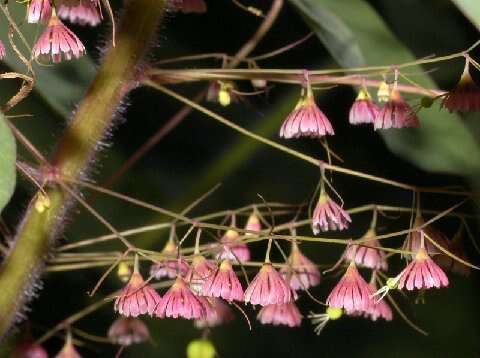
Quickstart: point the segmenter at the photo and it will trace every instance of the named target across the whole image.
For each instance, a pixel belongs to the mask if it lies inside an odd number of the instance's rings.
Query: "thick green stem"
[[[87,169],[98,145],[111,125],[112,120],[123,97],[134,85],[138,68],[155,36],[156,30],[164,9],[165,0],[129,0],[126,4],[123,16],[116,38],[116,46],[108,49],[98,73],[80,105],[69,127],[60,142],[52,163],[62,175],[77,178]],[[50,207],[44,211],[36,209],[35,202],[44,199],[36,197],[28,209],[18,232],[14,247],[0,269],[0,338],[4,335],[14,321],[17,313],[29,299],[33,281],[41,273],[43,262],[53,241],[57,236],[62,225],[67,197],[59,185],[49,189]]]

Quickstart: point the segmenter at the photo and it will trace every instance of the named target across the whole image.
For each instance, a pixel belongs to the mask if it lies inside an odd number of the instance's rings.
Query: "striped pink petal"
[[[405,288],[408,290],[436,288],[444,287],[448,286],[449,282],[448,278],[441,268],[432,260],[425,249],[422,246],[418,251],[413,261],[409,263],[401,273],[398,285],[399,290]]]
[[[202,295],[213,297],[220,297],[228,301],[238,300],[239,301],[243,300],[244,293],[240,282],[232,267],[231,262],[227,259],[222,261],[219,267],[204,283],[202,289]]]
[[[290,287],[282,277],[270,263],[265,263],[246,289],[244,296],[244,302],[264,306],[272,304],[277,304],[286,303],[291,302],[294,296]]]
[[[70,60],[73,58],[79,58],[85,54],[85,48],[82,43],[74,33],[65,26],[57,16],[52,15],[47,27],[38,39],[32,50],[32,53],[35,59],[48,57],[49,54],[52,60],[55,64],[64,60]]]
[[[331,199],[325,192],[320,194],[319,200],[312,216],[312,227],[314,234],[318,235],[321,231],[338,230],[343,230],[347,228],[351,222],[350,215],[340,206]]]
[[[374,129],[404,128],[405,127],[419,127],[420,123],[418,118],[414,111],[403,98],[398,90],[393,90],[391,94],[390,99],[381,109],[374,121]]]
[[[178,277],[175,282],[166,293],[161,300],[155,310],[155,315],[160,318],[167,317],[173,318],[198,319],[202,319],[206,318],[209,310],[211,310],[211,307],[207,300],[203,297],[196,296],[181,277]]]
[[[301,324],[302,316],[299,310],[294,302],[290,302],[283,304],[273,304],[262,307],[258,314],[257,319],[263,324],[271,324],[276,326],[281,325],[292,327],[299,327]]]
[[[321,137],[327,135],[334,135],[334,130],[329,120],[316,104],[313,97],[306,96],[308,97],[300,99],[300,100],[296,107],[287,117],[283,123],[280,130],[280,136],[286,139],[304,137],[312,137],[310,138]]]
[[[143,314],[147,314],[152,315],[161,298],[159,294],[149,285],[144,280],[140,273],[134,271],[129,281],[115,301],[114,306],[114,310],[126,317],[136,317]]]
[[[348,311],[363,311],[367,309],[372,302],[371,296],[372,292],[367,282],[362,278],[353,262],[351,262],[343,276],[331,292],[326,301],[327,305],[336,308],[343,308]]]
[[[288,266],[282,268],[280,271],[283,276],[293,290],[305,290],[319,284],[321,279],[321,275],[316,265],[303,254],[296,243],[292,244],[292,249],[287,261]]]

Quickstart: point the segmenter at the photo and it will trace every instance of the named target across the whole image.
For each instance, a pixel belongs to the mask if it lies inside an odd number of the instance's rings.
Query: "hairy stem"
[[[126,20],[121,22],[116,38],[116,46],[108,49],[95,79],[86,94],[59,145],[54,157],[53,164],[62,175],[77,178],[86,170],[94,155],[98,145],[111,125],[112,119],[123,97],[135,84],[137,70],[153,39],[164,8],[164,1],[152,0],[130,0],[126,3],[123,18]],[[28,300],[31,295],[33,281],[41,272],[44,260],[53,241],[60,232],[68,197],[59,186],[53,186],[47,192],[51,203],[50,208],[42,212],[35,209],[35,201],[42,200],[37,195],[27,210],[18,232],[14,246],[0,269],[0,337],[4,336],[14,321],[18,312]]]

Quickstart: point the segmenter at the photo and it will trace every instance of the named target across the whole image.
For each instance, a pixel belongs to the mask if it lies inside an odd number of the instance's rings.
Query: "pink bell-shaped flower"
[[[262,307],[258,314],[257,319],[263,324],[271,324],[276,326],[281,325],[292,327],[299,327],[301,324],[302,316],[299,310],[294,302],[290,302],[283,304],[273,304]]]
[[[55,63],[61,62],[63,60],[70,60],[73,58],[79,58],[85,54],[85,47],[76,35],[62,23],[54,11],[53,11],[49,21],[47,27],[37,40],[32,50],[33,57],[37,59],[51,56],[52,61]]]
[[[365,311],[372,304],[372,300],[370,297],[373,292],[371,290],[368,284],[359,273],[353,260],[349,265],[345,273],[329,295],[326,302],[328,306],[336,308],[342,308],[348,311]]]
[[[212,309],[207,300],[203,297],[196,296],[181,277],[178,277],[175,282],[165,294],[159,303],[155,310],[155,315],[160,318],[167,317],[174,318],[197,319],[203,319],[207,317],[208,311]]]
[[[222,261],[219,267],[204,283],[202,289],[202,295],[212,297],[222,298],[228,301],[242,301],[243,299],[244,292],[240,282],[232,267],[230,261],[226,259]]]
[[[265,262],[258,273],[250,283],[245,292],[244,297],[245,303],[250,303],[254,305],[260,305],[264,306],[272,304],[282,304],[291,302],[294,296],[290,287],[282,277],[272,265],[270,262]]]
[[[296,241],[293,240],[290,254],[287,261],[288,266],[282,268],[280,271],[285,279],[293,290],[305,290],[317,285],[320,283],[321,275],[316,265],[301,252]]]

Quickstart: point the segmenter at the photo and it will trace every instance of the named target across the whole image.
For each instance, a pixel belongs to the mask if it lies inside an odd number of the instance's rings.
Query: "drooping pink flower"
[[[183,13],[205,13],[207,10],[207,6],[205,2],[205,0],[183,0],[183,4],[181,5],[181,9]]]
[[[115,301],[114,306],[115,311],[126,317],[136,317],[142,314],[147,314],[152,315],[161,298],[159,294],[149,285],[145,282],[142,275],[137,271],[135,269],[129,281]]]
[[[399,274],[398,287],[400,289],[406,288],[407,290],[436,288],[445,287],[449,284],[448,278],[441,268],[431,259],[426,250],[422,245],[416,254],[414,260],[407,265],[404,270]]]
[[[257,232],[260,232],[262,229],[261,223],[259,218],[255,211],[253,212],[252,212],[248,218],[247,222],[245,226],[245,230]],[[251,233],[250,233],[246,233],[246,235],[255,235]]]
[[[464,69],[456,88],[446,94],[441,105],[446,108],[451,112],[455,111],[462,112],[480,111],[480,89],[473,80],[469,72],[469,66],[470,62],[467,58]]]
[[[245,303],[250,303],[254,305],[259,305],[264,306],[272,304],[279,304],[291,302],[294,296],[290,287],[282,277],[272,265],[271,263],[264,263],[259,271],[247,288],[244,295],[244,299]]]
[[[229,322],[234,319],[234,314],[230,306],[225,303],[222,299],[216,298],[212,298],[210,301],[212,309],[207,312],[207,316],[205,319],[197,320],[195,322],[195,326],[200,329],[206,328],[206,327],[210,328],[218,326]]]
[[[48,22],[50,18],[52,13],[52,9],[51,5],[50,0],[31,0],[28,6],[27,15],[27,22],[29,23]]]
[[[175,282],[165,294],[155,309],[155,315],[160,318],[166,317],[175,318],[181,317],[187,319],[204,319],[207,317],[208,311],[212,309],[208,301],[204,297],[196,296],[181,277],[178,277]]]
[[[378,240],[372,238],[376,236],[375,230],[369,229],[360,240],[364,241],[359,245],[352,244],[346,249],[345,259],[349,261],[353,261],[360,267],[365,267],[373,269],[386,271],[388,269],[388,265],[385,252],[379,249],[381,246]]]
[[[37,59],[43,57],[48,58],[49,54],[53,62],[57,63],[62,61],[62,59],[69,60],[73,58],[79,58],[85,54],[85,47],[75,34],[64,25],[54,12],[53,12],[47,27],[38,39],[32,50],[33,57]]]
[[[224,235],[221,239],[221,243],[223,244],[223,248],[221,252],[216,255],[217,260],[228,259],[234,262],[238,262],[242,263],[250,260],[250,251],[246,243],[241,242],[239,239],[239,235],[237,231],[230,229]]]
[[[9,358],[48,358],[48,354],[46,350],[39,344],[35,344],[32,338],[29,336],[21,342],[18,346],[17,345]]]
[[[262,307],[257,316],[257,319],[263,324],[271,324],[276,326],[280,325],[284,325],[290,327],[299,327],[301,324],[302,316],[299,310],[294,302],[291,302],[283,304],[273,304]]]
[[[350,109],[349,116],[349,123],[354,125],[368,123],[373,123],[378,114],[380,110],[378,106],[373,102],[370,95],[367,90],[362,88],[359,92],[357,97]]]
[[[200,293],[202,289],[203,284],[213,275],[215,270],[216,270],[216,266],[214,262],[207,260],[204,256],[200,255],[196,255],[193,259],[192,264],[186,276],[186,281],[189,285],[192,290],[196,293]]]
[[[332,200],[326,193],[322,191],[312,217],[312,228],[315,235],[319,234],[321,231],[336,230],[342,230],[346,229],[351,221],[350,215],[339,205]]]
[[[112,323],[108,331],[108,337],[113,343],[125,346],[141,343],[149,340],[150,336],[149,330],[147,326],[141,320],[137,318],[125,317],[120,317]]]
[[[420,125],[419,119],[414,111],[403,98],[398,90],[393,89],[390,95],[390,99],[381,109],[374,121],[374,129],[404,128],[405,127],[419,127]]]
[[[6,50],[3,42],[0,39],[0,60],[4,59],[6,56]]]
[[[310,138],[322,137],[326,135],[334,135],[334,131],[330,122],[326,116],[315,103],[313,92],[309,84],[307,87],[307,94],[301,98],[292,112],[287,117],[283,123],[280,130],[280,136],[286,139],[304,137],[312,137]]]
[[[390,322],[393,318],[393,314],[391,309],[386,300],[381,300],[377,302],[375,300],[367,309],[364,313],[364,317],[371,319],[372,321],[376,321],[380,318]],[[370,285],[372,292],[377,292],[377,287],[372,282]]]
[[[393,314],[391,308],[385,300],[381,300],[377,301],[373,300],[371,304],[365,310],[361,311],[347,311],[347,314],[353,316],[362,316],[376,322],[380,318],[390,322],[393,318]],[[372,292],[376,292],[378,287],[373,283],[369,283]]]
[[[285,279],[293,290],[305,290],[319,284],[321,279],[321,275],[316,265],[301,252],[296,242],[293,242],[290,254],[287,261],[288,266],[281,269],[280,271]]]
[[[402,249],[414,253],[410,255],[408,254],[403,255],[409,258],[413,258],[415,254],[419,249],[421,245],[422,230],[416,230],[408,233],[402,246]],[[442,247],[447,249],[448,245],[448,240],[444,234],[433,227],[433,226],[429,225],[423,229],[424,233]],[[426,250],[429,255],[432,256],[443,253],[439,249],[428,240],[425,240],[424,245]],[[420,227],[425,224],[424,219],[419,215],[417,215],[414,222],[414,228]]]
[[[359,273],[354,262],[351,262],[348,267],[345,273],[329,295],[326,302],[328,306],[336,308],[343,308],[347,311],[363,311],[367,309],[372,302],[370,295],[373,293],[368,284]]]
[[[73,342],[70,333],[69,333],[65,342],[64,345],[61,350],[55,357],[56,358],[82,358],[80,354],[78,353],[73,344]]]
[[[65,4],[60,3],[58,7],[58,15],[61,19],[66,20],[74,24],[96,26],[102,21],[102,16],[99,2],[95,0],[82,0],[72,6]]]
[[[189,269],[189,265],[185,260],[177,258],[178,251],[178,247],[174,241],[175,240],[168,240],[163,249],[161,253],[163,258],[161,262],[152,264],[150,271],[151,276],[158,280],[166,277],[170,279],[176,278],[178,274],[183,277],[188,273]]]
[[[219,267],[204,283],[202,287],[202,295],[213,297],[220,297],[228,301],[234,301],[232,300],[242,301],[244,293],[240,281],[235,273],[229,260],[225,258],[222,262]]]

